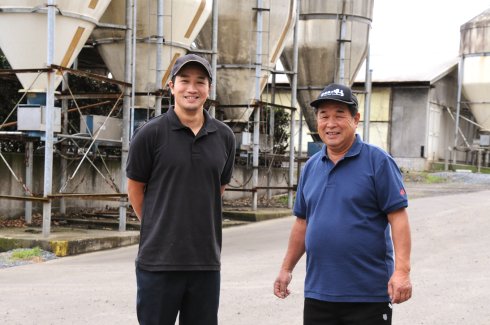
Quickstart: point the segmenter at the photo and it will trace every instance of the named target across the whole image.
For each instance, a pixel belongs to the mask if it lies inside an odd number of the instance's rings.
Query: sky
[[[370,43],[371,57],[370,66],[373,71],[373,80],[382,80],[395,72],[403,77],[417,71],[427,71],[438,65],[446,63],[452,60],[456,60],[459,54],[460,27],[464,24],[490,7],[490,0],[374,0],[373,18]]]

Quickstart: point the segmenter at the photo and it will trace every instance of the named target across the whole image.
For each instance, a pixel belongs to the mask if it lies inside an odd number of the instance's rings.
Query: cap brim
[[[317,99],[311,102],[310,105],[311,106],[317,108],[321,103],[329,101],[332,101],[344,103],[348,105],[353,105],[355,104],[354,101],[345,101],[337,99],[329,98],[323,98],[321,99]]]

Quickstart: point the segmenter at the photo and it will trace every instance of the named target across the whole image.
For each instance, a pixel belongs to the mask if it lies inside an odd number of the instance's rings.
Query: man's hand
[[[280,270],[279,274],[274,283],[274,293],[278,298],[285,299],[290,293],[288,286],[292,279],[292,273],[288,271],[284,270]]]
[[[390,297],[392,303],[398,303],[396,304],[402,303],[410,299],[412,295],[412,287],[409,274],[408,272],[396,271],[396,269],[388,283],[388,293]]]

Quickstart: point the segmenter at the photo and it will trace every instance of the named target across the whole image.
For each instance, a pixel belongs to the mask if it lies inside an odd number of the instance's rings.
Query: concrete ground
[[[394,324],[401,325],[429,324],[434,325],[490,324],[490,310],[487,306],[490,299],[490,235],[490,189],[473,192],[468,189],[463,193],[449,194],[442,196],[428,196],[411,200],[409,208],[413,240],[412,265],[413,298],[406,303],[394,306]],[[136,244],[127,247],[61,258],[43,263],[20,266],[0,270],[0,324],[136,324],[134,260],[137,249]],[[291,284],[292,294],[285,300],[276,299],[272,294],[272,285],[285,251],[290,227],[295,217],[287,217],[236,227],[224,229],[222,280],[220,312],[220,325],[254,325],[301,324],[303,298],[304,258],[300,261]]]

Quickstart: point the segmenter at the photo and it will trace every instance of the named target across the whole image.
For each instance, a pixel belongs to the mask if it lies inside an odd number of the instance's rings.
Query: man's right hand
[[[278,298],[285,299],[290,293],[288,286],[292,279],[292,273],[288,271],[284,270],[280,270],[279,274],[274,283],[274,293]]]

